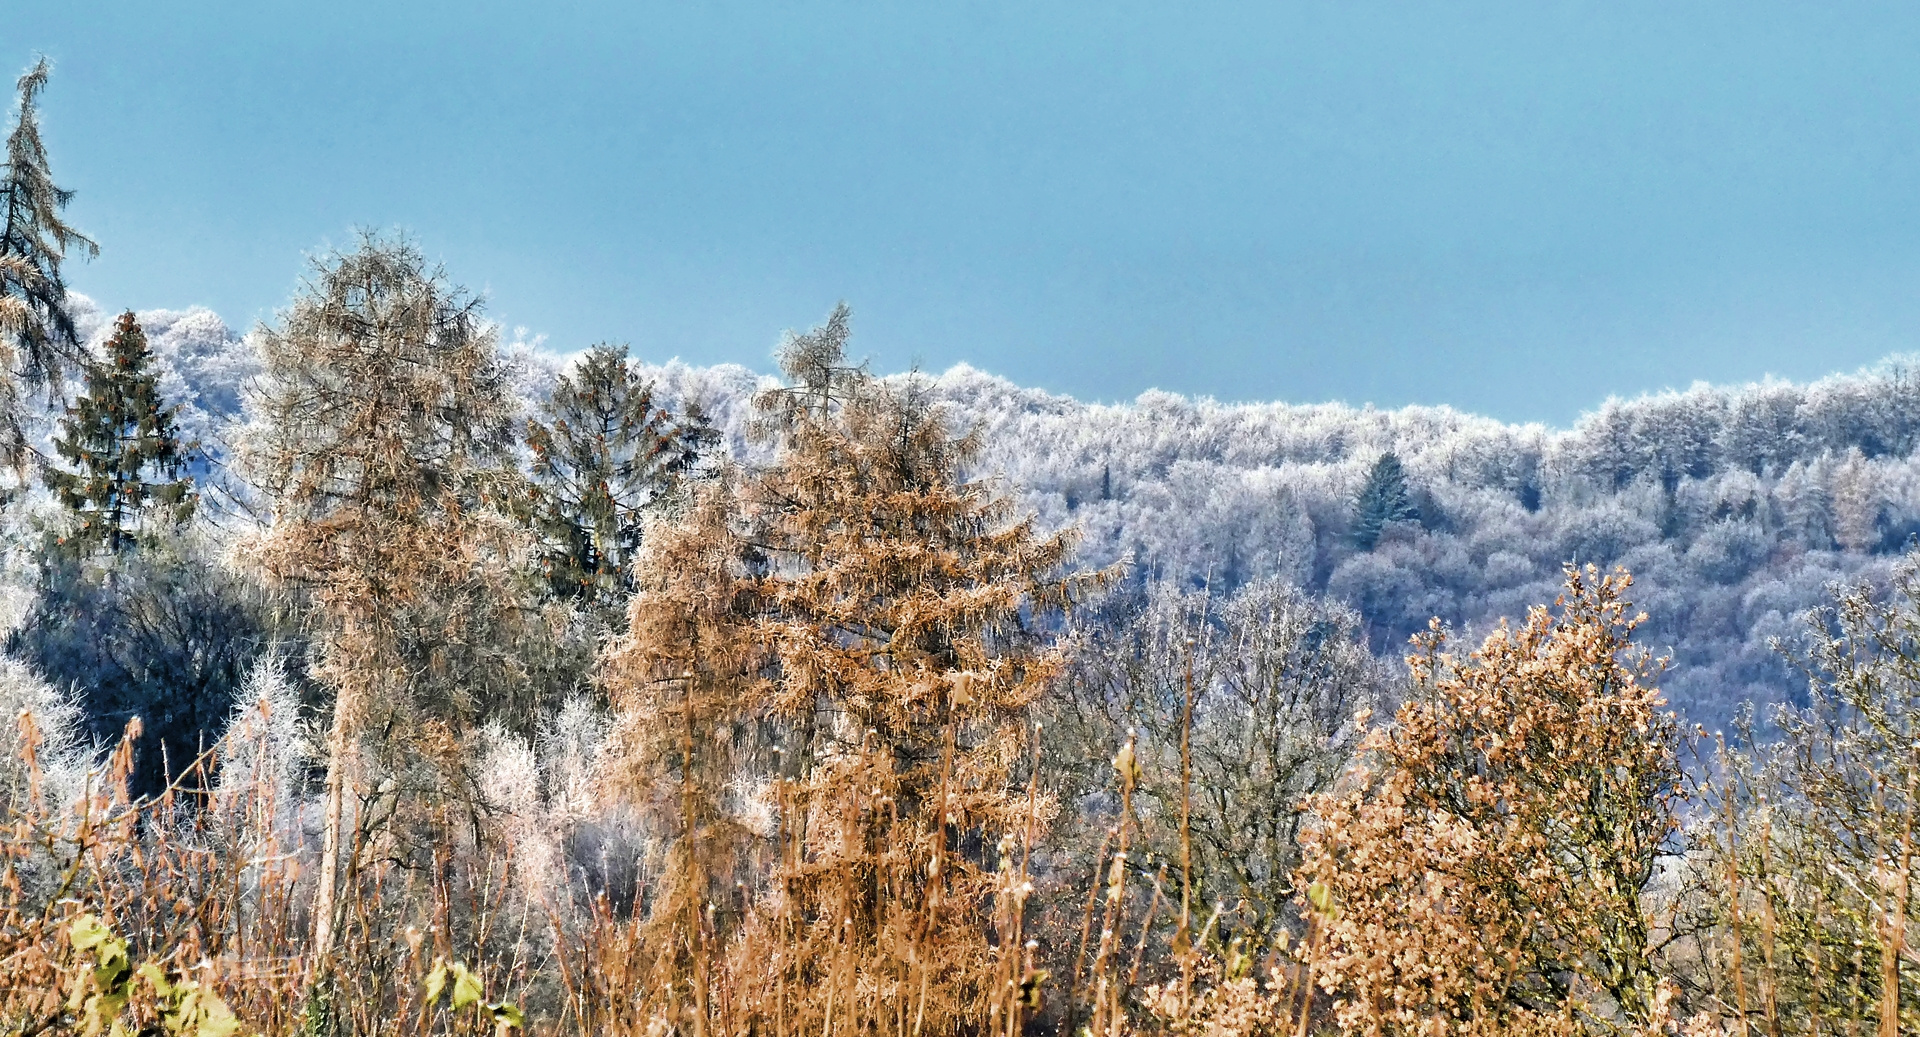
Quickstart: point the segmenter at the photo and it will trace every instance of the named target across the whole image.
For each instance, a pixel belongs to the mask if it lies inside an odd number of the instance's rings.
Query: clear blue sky
[[[58,179],[80,192],[68,215],[104,247],[69,282],[111,307],[209,305],[240,327],[286,303],[308,254],[360,225],[405,228],[459,280],[488,294],[491,314],[565,349],[625,339],[643,356],[765,366],[780,329],[810,325],[843,298],[855,307],[857,347],[885,370],[967,361],[1027,384],[1108,400],[1153,387],[1239,399],[1450,404],[1507,418],[1566,422],[1604,397],[1706,380],[1817,376],[1920,346],[1920,9],[1909,5],[1534,3],[844,3],[164,2],[2,3],[0,58],[17,69],[43,51],[57,62],[43,114]]]

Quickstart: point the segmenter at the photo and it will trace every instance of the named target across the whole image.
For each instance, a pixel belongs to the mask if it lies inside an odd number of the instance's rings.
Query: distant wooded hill
[[[1888,361],[1875,369],[1813,382],[1711,387],[1601,403],[1570,430],[1504,423],[1436,406],[1384,410],[1336,404],[1223,403],[1151,391],[1126,404],[1092,404],[1020,386],[964,365],[922,379],[931,398],[947,407],[957,427],[976,427],[986,444],[977,475],[1003,479],[1047,526],[1078,525],[1084,562],[1099,565],[1131,558],[1133,581],[1163,580],[1226,592],[1256,578],[1279,576],[1354,605],[1366,618],[1374,651],[1393,655],[1431,616],[1476,631],[1556,596],[1565,560],[1627,566],[1636,578],[1634,601],[1650,615],[1642,640],[1674,659],[1664,687],[1691,720],[1725,725],[1741,702],[1796,698],[1801,680],[1769,642],[1797,638],[1831,582],[1881,581],[1920,528],[1920,378],[1907,362]],[[180,427],[206,448],[205,477],[221,479],[224,428],[244,419],[243,386],[257,365],[247,341],[207,310],[142,312],[169,399],[182,404]],[[670,405],[700,401],[735,455],[751,461],[757,449],[747,436],[748,397],[765,380],[742,366],[693,367],[675,362],[648,368]],[[1371,469],[1389,451],[1399,457],[1416,519],[1389,525],[1368,548],[1354,532],[1355,501]],[[520,393],[538,400],[567,360],[522,346],[515,348]]]

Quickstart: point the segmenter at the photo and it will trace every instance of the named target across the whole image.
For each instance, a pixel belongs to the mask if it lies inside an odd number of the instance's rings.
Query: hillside
[[[1475,631],[1555,596],[1563,560],[1626,565],[1636,577],[1635,601],[1649,616],[1644,641],[1673,657],[1664,687],[1692,721],[1724,725],[1742,701],[1775,702],[1797,695],[1801,681],[1769,643],[1796,637],[1832,582],[1879,581],[1920,525],[1920,476],[1913,454],[1920,437],[1920,379],[1902,362],[1890,361],[1874,369],[1813,382],[1712,386],[1601,403],[1569,430],[1509,424],[1436,406],[1386,410],[1337,404],[1226,403],[1151,391],[1126,404],[1088,403],[1025,387],[963,365],[922,380],[960,427],[977,427],[986,443],[979,474],[1003,479],[1048,527],[1078,526],[1084,563],[1097,566],[1131,558],[1134,577],[1228,591],[1257,578],[1277,576],[1352,604],[1365,616],[1374,650],[1391,655],[1432,616]],[[207,445],[211,478],[220,479],[221,428],[241,418],[242,384],[255,366],[247,341],[207,310],[142,312],[183,427]],[[737,455],[753,455],[745,431],[747,399],[763,378],[734,364],[702,369],[675,362],[648,369],[672,402],[701,401]],[[1388,450],[1401,458],[1420,518],[1389,527],[1369,551],[1352,537],[1353,501],[1373,463]],[[513,347],[521,394],[530,399],[543,393],[564,361],[521,344]]]

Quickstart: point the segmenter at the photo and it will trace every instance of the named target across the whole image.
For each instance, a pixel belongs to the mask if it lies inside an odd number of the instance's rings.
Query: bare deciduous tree
[[[1315,599],[1281,580],[1251,584],[1223,599],[1155,584],[1139,598],[1082,615],[1069,640],[1075,657],[1053,706],[1052,761],[1085,806],[1080,823],[1108,824],[1109,818],[1089,796],[1106,783],[1105,768],[1080,769],[1081,760],[1100,761],[1133,732],[1142,773],[1134,795],[1143,812],[1144,859],[1180,860],[1182,803],[1188,804],[1193,900],[1206,908],[1218,900],[1234,910],[1218,924],[1228,939],[1241,935],[1254,953],[1291,921],[1301,808],[1309,795],[1325,790],[1342,771],[1359,738],[1356,716],[1388,699],[1393,680],[1365,647],[1359,616],[1336,603]],[[1181,782],[1181,743],[1185,733],[1192,781]],[[1192,718],[1185,716],[1189,683],[1193,693]]]
[[[1806,706],[1780,708],[1774,718],[1779,738],[1761,740],[1749,729],[1703,768],[1704,806],[1690,827],[1690,857],[1676,925],[1680,937],[1668,963],[1699,1011],[1742,1028],[1758,1026],[1768,1033],[1876,1032],[1889,1037],[1920,1027],[1920,930],[1920,659],[1920,558],[1908,557],[1895,572],[1891,589],[1859,585],[1840,592],[1833,606],[1813,613],[1806,651],[1798,660],[1809,678]]]

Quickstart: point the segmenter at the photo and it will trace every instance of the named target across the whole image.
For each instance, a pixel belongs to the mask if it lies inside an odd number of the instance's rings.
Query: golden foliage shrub
[[[1464,660],[1450,655],[1437,622],[1411,658],[1415,690],[1389,726],[1370,732],[1346,788],[1314,798],[1299,883],[1325,892],[1325,942],[1313,964],[1343,1031],[1376,1034],[1575,1033],[1652,1024],[1661,987],[1647,955],[1654,923],[1646,897],[1659,858],[1671,848],[1679,773],[1675,723],[1649,679],[1658,671],[1632,643],[1624,574],[1604,576],[1570,569],[1558,614],[1537,606],[1518,629],[1498,629]]]

